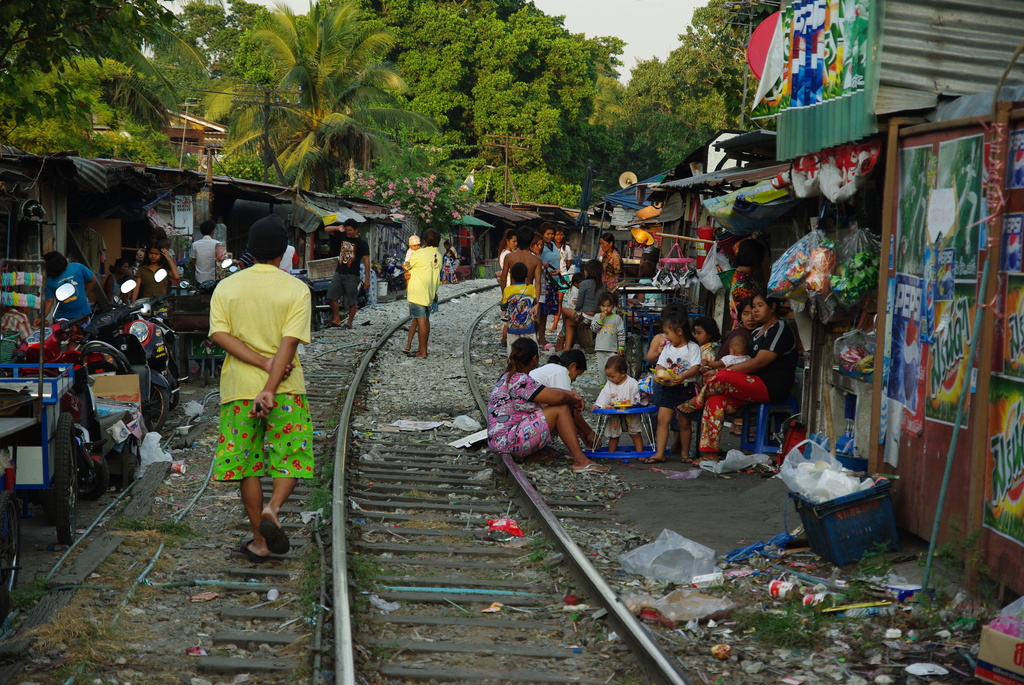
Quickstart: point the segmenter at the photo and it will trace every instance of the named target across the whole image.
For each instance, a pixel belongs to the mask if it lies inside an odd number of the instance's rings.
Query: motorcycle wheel
[[[78,498],[91,501],[98,499],[106,492],[109,487],[111,478],[109,464],[104,457],[98,461],[94,461],[94,468],[83,468],[79,470],[78,479]]]
[[[171,395],[167,388],[155,384],[151,384],[149,397],[148,401],[144,403],[143,408],[147,429],[159,432],[163,427],[170,412]]]
[[[16,587],[17,575],[20,558],[20,500],[13,491],[0,492],[0,572],[2,579],[0,586],[5,594]],[[9,611],[9,606],[5,608],[0,600],[0,623]]]
[[[42,492],[42,504],[47,520],[55,526],[58,543],[68,545],[72,544],[76,532],[78,487],[75,431],[72,417],[68,414],[62,414],[57,421],[56,434],[53,444],[54,450],[54,471],[49,489]]]

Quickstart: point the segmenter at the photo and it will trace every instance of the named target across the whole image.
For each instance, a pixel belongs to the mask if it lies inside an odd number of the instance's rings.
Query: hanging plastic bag
[[[854,329],[834,341],[834,358],[841,368],[848,372],[861,373],[870,372],[873,368],[873,359],[875,344],[872,335],[859,329]],[[872,368],[867,368],[864,364],[870,364]]]
[[[700,283],[708,290],[713,293],[719,293],[726,288],[719,275],[720,271],[729,271],[732,267],[727,256],[719,250],[717,244],[713,244],[708,253],[698,275]]]
[[[809,293],[823,295],[828,293],[831,288],[831,278],[836,266],[836,247],[834,241],[824,235],[820,244],[811,250],[808,260],[808,274],[804,286]]]
[[[768,284],[769,292],[776,295],[790,297],[795,294],[800,301],[806,301],[806,292],[800,293],[795,292],[803,286],[809,274],[810,268],[810,258],[813,251],[821,247],[824,241],[828,240],[822,231],[815,229],[800,239],[789,248],[783,254],[772,266]]]
[[[854,223],[838,249],[838,264],[831,285],[838,302],[842,306],[852,307],[877,288],[880,268],[880,246],[872,234]]]

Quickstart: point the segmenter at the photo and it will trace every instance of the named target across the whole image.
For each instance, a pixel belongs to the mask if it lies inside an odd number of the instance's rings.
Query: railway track
[[[399,440],[365,439],[345,431],[338,436],[334,482],[333,579],[347,578],[348,583],[334,583],[336,682],[497,682],[526,683],[687,682],[669,657],[623,605],[565,531],[564,525],[600,524],[605,516],[592,503],[542,498],[511,459],[499,460],[485,451],[476,454]],[[463,370],[468,387],[482,416],[486,407],[470,363],[475,328],[492,309],[484,308],[463,340]],[[366,378],[371,356],[385,345],[383,337],[363,360],[343,406],[341,426],[351,423],[360,385]],[[522,538],[489,529],[489,521],[512,518],[525,531]],[[614,633],[622,643],[607,640]]]
[[[318,333],[304,360],[321,475],[313,484],[298,487],[282,513],[293,550],[266,563],[252,564],[239,551],[249,529],[235,488],[208,483],[214,437],[199,438],[199,449],[208,458],[190,463],[187,476],[155,474],[152,493],[145,493],[146,477],[120,502],[113,502],[97,521],[96,532],[49,575],[50,593],[30,612],[22,631],[0,644],[0,681],[17,675],[49,683],[213,683],[486,681],[495,682],[687,682],[648,633],[620,603],[562,527],[604,525],[603,507],[567,499],[543,499],[513,463],[406,436],[339,430],[370,414],[382,418],[368,389],[387,364],[374,362],[406,321],[392,314],[358,341],[330,332]],[[491,308],[487,306],[469,329],[454,332],[462,347],[462,380],[482,412],[484,407],[470,363],[476,326]],[[488,532],[488,519],[514,518],[526,534],[520,538]],[[567,603],[566,595],[577,595],[580,604]]]

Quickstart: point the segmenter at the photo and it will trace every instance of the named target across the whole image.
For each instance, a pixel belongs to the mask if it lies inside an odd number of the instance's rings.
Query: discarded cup
[[[827,593],[812,593],[806,594],[803,598],[803,604],[806,606],[819,605],[825,600]]]
[[[778,599],[783,599],[795,588],[795,584],[790,582],[779,580],[774,580],[769,583],[769,596]]]
[[[172,472],[177,473],[181,475],[184,475],[186,471],[186,464],[183,462],[172,462]]]
[[[281,594],[279,592],[275,587],[267,592],[267,600],[272,601],[277,600]]]

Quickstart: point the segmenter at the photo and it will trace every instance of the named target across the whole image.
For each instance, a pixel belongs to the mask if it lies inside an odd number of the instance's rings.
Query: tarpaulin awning
[[[795,207],[800,201],[788,187],[777,188],[771,180],[764,180],[756,185],[734,191],[725,195],[709,198],[702,201],[703,206],[726,230],[735,235],[748,235],[769,225]]]
[[[304,193],[296,194],[296,200],[293,212],[292,223],[306,233],[311,233],[333,223],[342,222],[349,218],[361,223],[367,220],[362,215],[354,211],[338,200],[322,196],[313,197]]]
[[[603,198],[606,203],[620,206],[635,211],[644,206],[651,204],[648,198],[650,194],[652,185],[659,184],[667,177],[670,171],[668,170],[623,189],[607,194]],[[645,199],[642,203],[637,200],[637,186],[647,186],[645,193]]]
[[[470,215],[464,215],[459,219],[452,222],[453,223],[468,226],[472,226],[492,228],[495,226],[487,222]]]

